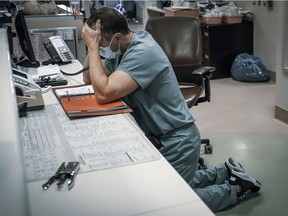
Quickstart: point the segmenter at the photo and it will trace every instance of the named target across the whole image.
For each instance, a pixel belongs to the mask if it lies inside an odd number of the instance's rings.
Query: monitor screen
[[[35,68],[40,66],[39,62],[36,59],[34,54],[33,49],[30,38],[26,23],[24,14],[25,14],[23,10],[19,10],[15,18],[15,26],[17,34],[20,44],[22,50],[25,55],[26,55],[27,59],[24,60],[17,63],[17,65],[25,67],[33,67]]]
[[[160,0],[158,1],[157,2],[157,7],[161,9],[163,9],[165,7],[170,7],[171,5],[171,0],[167,1],[164,1]]]

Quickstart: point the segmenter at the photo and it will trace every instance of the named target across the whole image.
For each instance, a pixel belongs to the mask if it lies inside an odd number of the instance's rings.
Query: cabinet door
[[[213,66],[217,68],[213,74],[212,79],[223,78],[231,76],[231,67],[233,62],[235,58],[238,54],[243,53],[253,54],[253,23],[242,23],[238,24],[234,24],[212,25],[202,25],[202,29],[203,55],[203,64]]]

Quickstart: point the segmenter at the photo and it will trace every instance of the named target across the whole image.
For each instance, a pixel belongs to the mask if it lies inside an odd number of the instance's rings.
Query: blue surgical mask
[[[111,47],[110,47],[114,38],[114,36],[113,36],[111,41],[109,45],[110,46],[104,47],[100,47],[100,55],[106,59],[114,59],[118,57],[121,53],[120,48],[120,42],[119,45],[118,50],[114,52],[114,51],[111,50]]]

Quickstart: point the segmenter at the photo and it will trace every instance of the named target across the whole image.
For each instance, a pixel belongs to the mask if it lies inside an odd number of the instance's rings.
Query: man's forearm
[[[83,82],[86,84],[91,84],[90,75],[89,70],[87,70],[83,72]],[[90,54],[88,54],[85,59],[83,64],[83,68],[89,67],[89,59],[88,55]]]
[[[105,99],[106,95],[105,91],[108,84],[108,77],[105,71],[101,58],[99,54],[99,47],[96,46],[96,47],[89,48],[89,53],[88,57],[89,65],[89,71],[91,83],[92,84],[95,91],[95,94],[97,98],[101,100],[104,96]]]

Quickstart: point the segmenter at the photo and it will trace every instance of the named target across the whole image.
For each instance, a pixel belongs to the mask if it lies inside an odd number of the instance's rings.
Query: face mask
[[[114,38],[114,35],[113,37],[109,45],[110,46],[104,47],[100,47],[100,55],[106,59],[114,59],[118,57],[121,53],[120,48],[120,43],[118,49],[118,50],[114,52],[112,51],[110,47]]]

